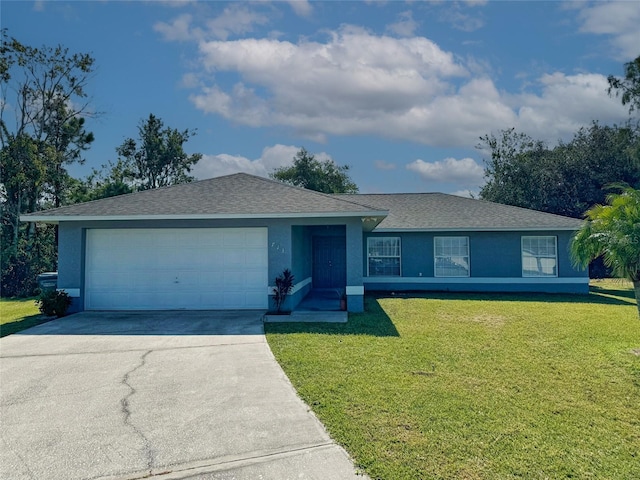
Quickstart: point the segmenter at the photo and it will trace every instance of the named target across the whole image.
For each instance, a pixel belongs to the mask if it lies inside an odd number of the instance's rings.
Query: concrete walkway
[[[83,312],[0,339],[0,417],[2,441],[0,448],[0,479],[127,479],[148,478],[171,479],[361,479],[345,451],[332,441],[321,424],[298,397],[270,351],[263,332],[262,312],[222,312],[98,313]]]

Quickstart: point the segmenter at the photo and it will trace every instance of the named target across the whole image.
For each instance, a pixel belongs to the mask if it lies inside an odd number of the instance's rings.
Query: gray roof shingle
[[[372,194],[338,195],[340,199],[350,199],[363,203],[379,209],[389,211],[388,216],[376,227],[375,231],[408,230],[527,230],[541,229],[576,230],[583,224],[581,220],[518,207],[440,193],[408,193],[406,194]]]
[[[551,229],[576,230],[583,224],[580,220],[502,204],[438,193],[371,194],[330,195],[288,185],[272,180],[243,173],[238,173],[205,180],[139,192],[22,215],[22,220],[51,222],[88,219],[185,218],[268,217],[308,216],[356,216],[384,218],[374,231],[429,230],[547,230]]]
[[[279,182],[243,173],[239,173],[226,176],[139,192],[56,208],[21,216],[25,220],[54,218],[63,217],[64,221],[80,217],[127,217],[182,216],[186,217],[203,216],[250,216],[271,215],[282,216],[300,214],[368,214],[375,210],[351,198],[342,198],[287,185]]]

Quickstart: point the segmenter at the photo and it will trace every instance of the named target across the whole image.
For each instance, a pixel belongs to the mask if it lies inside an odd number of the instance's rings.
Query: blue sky
[[[575,130],[596,120],[604,124],[621,123],[629,117],[626,109],[607,95],[607,74],[622,74],[622,64],[640,55],[640,2],[491,2],[481,1],[280,2],[102,1],[80,2],[4,2],[0,5],[1,25],[20,41],[31,46],[63,44],[73,52],[89,52],[96,58],[97,71],[89,86],[93,108],[103,114],[87,121],[97,140],[86,154],[86,165],[72,167],[72,174],[80,176],[116,157],[115,149],[127,137],[136,137],[138,123],[152,112],[172,127],[198,129],[185,150],[205,155],[193,172],[201,179],[241,171],[266,176],[273,168],[288,165],[301,145],[320,158],[351,166],[351,176],[363,193],[440,191],[450,193],[477,192],[483,181],[483,152],[476,149],[479,136],[512,127],[550,143],[570,139]]]

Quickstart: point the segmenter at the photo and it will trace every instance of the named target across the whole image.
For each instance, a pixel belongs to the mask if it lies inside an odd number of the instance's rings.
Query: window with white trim
[[[367,241],[368,265],[368,276],[401,276],[401,248],[400,237],[370,237]]]
[[[435,277],[470,277],[469,241],[469,237],[434,237],[434,273]]]
[[[522,236],[522,277],[557,277],[558,273],[557,266],[557,238],[554,236]]]

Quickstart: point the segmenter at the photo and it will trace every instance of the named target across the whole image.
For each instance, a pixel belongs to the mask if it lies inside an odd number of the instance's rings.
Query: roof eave
[[[372,232],[379,233],[391,233],[395,232],[399,233],[408,232],[458,232],[462,231],[467,232],[498,232],[521,231],[577,231],[581,226],[572,227],[566,226],[534,226],[520,227],[516,226],[500,227],[467,227],[461,226],[459,227],[433,228],[375,228]]]
[[[245,214],[201,214],[179,215],[175,214],[167,215],[36,215],[30,214],[21,216],[19,221],[26,222],[37,222],[55,224],[62,222],[121,221],[162,220],[215,220],[238,219],[259,219],[292,218],[327,218],[350,217],[386,217],[389,211],[334,212],[334,210],[329,212],[273,213]]]

